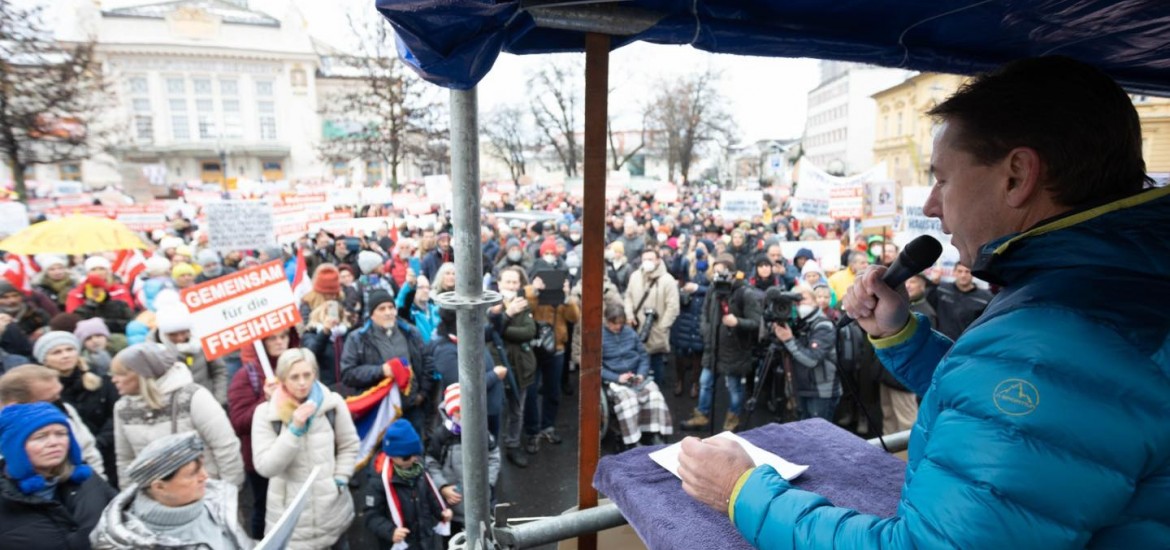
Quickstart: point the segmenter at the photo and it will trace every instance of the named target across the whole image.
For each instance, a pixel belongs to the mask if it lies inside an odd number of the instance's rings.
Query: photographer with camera
[[[774,336],[793,358],[794,370],[793,383],[802,419],[818,417],[831,422],[841,393],[841,382],[837,374],[836,355],[836,330],[834,324],[817,307],[813,291],[806,285],[800,284],[795,290],[803,296],[797,308],[795,318],[791,323],[773,322],[771,329]]]
[[[724,377],[730,397],[730,403],[723,427],[727,431],[734,431],[740,423],[739,416],[744,399],[744,379],[752,370],[755,362],[753,348],[758,340],[762,314],[761,296],[745,282],[742,273],[734,273],[736,259],[728,254],[722,254],[716,260],[713,267],[712,284],[705,302],[701,326],[704,343],[700,381],[699,403],[691,418],[681,423],[684,430],[701,430],[710,427],[716,370]]]
[[[642,253],[640,269],[632,274],[624,298],[627,318],[639,336],[650,356],[652,378],[661,388],[664,384],[664,366],[666,354],[671,351],[669,337],[671,328],[679,313],[679,294],[677,282],[667,271],[656,248],[648,248]]]

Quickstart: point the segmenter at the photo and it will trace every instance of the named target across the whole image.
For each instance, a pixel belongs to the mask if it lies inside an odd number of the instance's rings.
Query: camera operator
[[[650,356],[652,378],[661,387],[665,387],[664,372],[665,356],[671,351],[669,337],[671,328],[679,313],[680,302],[677,282],[667,271],[661,260],[659,252],[656,248],[647,248],[641,255],[640,269],[632,274],[624,297],[624,303],[630,324],[638,333]]]
[[[724,431],[733,431],[738,427],[740,413],[744,399],[744,378],[753,370],[754,362],[753,347],[758,340],[762,313],[761,296],[745,282],[742,273],[734,273],[735,258],[724,253],[717,258],[713,267],[713,283],[705,302],[701,324],[704,346],[700,384],[699,404],[690,418],[682,423],[682,429],[699,430],[707,428],[711,421],[715,367],[724,378],[730,397],[730,403],[723,427]]]
[[[797,318],[791,323],[774,323],[771,328],[774,335],[793,357],[794,370],[793,383],[798,400],[802,420],[818,416],[831,422],[841,393],[841,382],[837,375],[836,354],[836,330],[833,323],[817,307],[812,289],[802,283],[794,290],[802,294],[802,299],[797,308]]]

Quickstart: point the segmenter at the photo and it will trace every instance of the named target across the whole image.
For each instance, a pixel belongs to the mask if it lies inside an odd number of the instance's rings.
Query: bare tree
[[[579,94],[583,87],[583,67],[578,58],[560,58],[542,65],[529,79],[528,83],[533,96],[531,107],[536,126],[542,137],[542,145],[552,146],[560,160],[566,176],[573,177],[578,175],[581,150],[577,135],[578,123],[583,117],[583,103]]]
[[[664,138],[662,145],[667,158],[669,179],[674,182],[676,165],[683,184],[688,181],[690,168],[703,145],[711,141],[728,142],[735,131],[735,126],[726,107],[727,100],[715,88],[721,74],[709,69],[703,72],[670,79],[661,79],[657,87],[659,92],[650,104],[647,117],[653,130],[662,134]]]
[[[84,160],[99,150],[104,135],[97,121],[109,105],[109,96],[99,63],[95,58],[95,44],[93,40],[70,44],[58,42],[43,19],[43,7],[20,7],[9,1],[0,1],[0,152],[12,171],[15,192],[21,202],[27,199],[25,170],[32,166]]]
[[[525,111],[523,107],[514,104],[499,107],[490,113],[486,118],[480,129],[481,133],[488,141],[487,153],[505,163],[509,170],[513,182],[518,184],[521,176],[527,173],[525,154],[532,148],[532,139],[525,124]]]
[[[392,30],[384,18],[351,15],[348,22],[359,43],[356,53],[341,53],[327,57],[326,75],[351,80],[354,84],[328,98],[322,111],[324,118],[344,123],[344,129],[322,140],[317,152],[324,160],[333,161],[357,158],[382,161],[390,167],[391,187],[398,188],[399,168],[410,154],[416,156],[425,169],[444,171],[449,167],[449,131],[446,116],[439,116],[441,106],[425,83],[404,67],[395,50]]]
[[[607,120],[607,135],[611,162],[613,171],[618,171],[637,154],[644,149],[647,143],[647,127],[646,122],[647,118],[644,113],[642,120],[639,139],[637,145],[631,148],[623,139],[615,139],[615,132],[613,131],[612,120]]]

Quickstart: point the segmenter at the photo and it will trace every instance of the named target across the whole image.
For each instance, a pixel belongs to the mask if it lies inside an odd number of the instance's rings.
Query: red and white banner
[[[280,261],[274,261],[182,290],[181,300],[191,313],[193,335],[199,338],[208,361],[220,357],[262,338],[294,326],[302,320],[292,291]]]

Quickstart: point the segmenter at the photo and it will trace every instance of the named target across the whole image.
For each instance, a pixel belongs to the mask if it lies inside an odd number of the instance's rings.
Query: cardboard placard
[[[726,220],[749,220],[763,213],[763,193],[759,191],[722,191],[720,198],[720,212]]]
[[[221,251],[248,250],[271,246],[275,241],[275,234],[273,208],[269,203],[258,201],[241,201],[234,200],[209,203],[204,206],[204,212],[207,218],[208,248]]]
[[[302,320],[281,262],[277,260],[182,290],[180,294],[181,300],[191,314],[193,335],[198,338],[208,360],[218,358],[260,339],[296,325]]]

